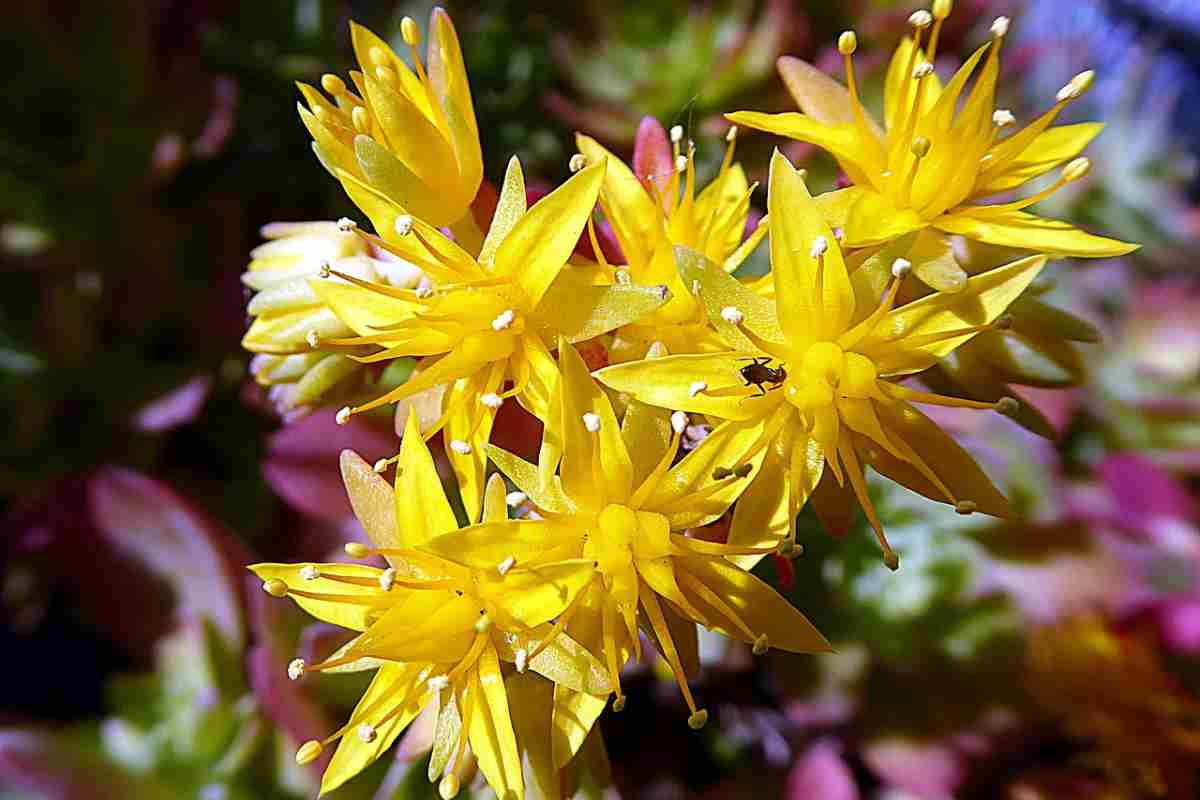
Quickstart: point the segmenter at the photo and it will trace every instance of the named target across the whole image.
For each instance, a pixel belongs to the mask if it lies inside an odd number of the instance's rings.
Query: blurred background
[[[264,598],[241,566],[256,560],[321,560],[361,534],[342,491],[335,460],[345,446],[372,460],[396,451],[390,420],[335,426],[330,411],[297,414],[287,427],[247,370],[244,268],[266,222],[339,218],[353,207],[316,161],[295,111],[295,83],[352,67],[347,21],[354,18],[395,41],[402,15],[427,20],[430,4],[301,0],[70,3],[20,0],[7,10],[0,43],[10,55],[9,110],[0,126],[0,619],[0,799],[24,798],[313,798],[317,774],[291,760],[296,743],[335,727],[362,688],[354,679],[288,682],[283,665],[297,653],[326,652],[337,633]],[[881,483],[872,489],[905,568],[889,574],[865,528],[832,540],[805,511],[802,558],[760,567],[834,641],[838,654],[819,658],[774,654],[753,660],[745,646],[703,639],[706,670],[697,690],[715,716],[700,735],[683,726],[677,693],[655,665],[632,669],[628,710],[603,718],[617,792],[625,798],[1195,798],[1200,793],[1200,262],[1200,181],[1200,1],[1082,0],[1030,3],[958,0],[939,69],[952,69],[999,13],[1014,16],[999,102],[1029,117],[1081,68],[1097,68],[1098,86],[1070,115],[1109,124],[1090,151],[1092,176],[1042,204],[1046,212],[1146,246],[1124,260],[1058,264],[1040,291],[1100,333],[1057,361],[1031,349],[1022,365],[1041,385],[1078,387],[1020,390],[1050,427],[1041,438],[996,415],[941,415],[1022,511],[1010,522],[952,515],[903,489]],[[547,188],[565,176],[577,129],[628,155],[641,116],[686,126],[710,175],[723,155],[724,110],[793,110],[773,63],[786,52],[842,75],[833,41],[854,26],[868,95],[878,101],[883,69],[913,7],[884,0],[522,3],[450,2],[465,53],[491,181],[514,152]],[[335,798],[433,798],[422,761],[429,733],[419,731]],[[813,188],[831,189],[838,179],[831,159],[792,142],[788,154],[809,169]],[[742,133],[737,157],[760,180],[773,140]],[[746,268],[765,270],[765,247]]]

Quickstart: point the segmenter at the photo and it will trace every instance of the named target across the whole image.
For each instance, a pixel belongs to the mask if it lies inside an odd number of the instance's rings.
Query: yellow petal
[[[864,191],[849,210],[843,235],[845,243],[851,247],[862,247],[885,243],[923,227],[927,224],[913,209],[898,209],[887,196],[876,192]]]
[[[733,352],[729,353],[676,355],[609,366],[596,372],[594,377],[611,389],[628,394],[645,403],[663,408],[711,415],[721,419],[755,419],[767,413],[781,401],[776,392],[760,396],[748,391],[744,394],[734,392],[745,385],[738,371],[746,362],[737,360],[743,355]],[[693,393],[693,385],[703,383],[707,389]]]
[[[521,567],[577,556],[581,545],[581,530],[577,528],[573,518],[568,516],[562,519],[514,520],[481,523],[442,535],[425,543],[424,548],[431,553],[473,569],[496,571],[497,565],[511,558]]]
[[[503,477],[498,473],[493,473],[488,479],[485,491],[481,521],[485,522],[506,521],[508,517],[506,500],[507,490]]]
[[[320,299],[337,313],[338,317],[362,337],[379,333],[378,328],[394,324],[411,318],[422,308],[419,304],[356,286],[330,280],[312,279],[308,283]]]
[[[444,194],[428,184],[410,168],[409,163],[404,161],[384,145],[365,135],[357,135],[354,140],[354,152],[362,175],[366,183],[409,213],[436,225],[445,225],[449,216],[441,199]],[[407,107],[408,116],[424,120],[405,100],[397,100],[395,106]],[[376,90],[388,92],[394,98],[400,97],[394,91],[386,88],[380,90],[378,82],[368,81]],[[443,147],[443,157],[450,157],[450,153]],[[426,128],[432,129],[426,121]]]
[[[256,318],[242,340],[242,346],[253,352],[283,355],[309,352],[311,348],[307,338],[314,330],[322,340],[347,336],[353,331],[330,309],[301,308],[297,311]]]
[[[601,206],[629,263],[640,264],[648,261],[654,250],[661,219],[661,211],[631,169],[622,161],[589,136],[576,133],[576,146],[591,164],[606,161],[607,165],[600,196]]]
[[[1090,122],[1056,126],[1041,132],[1021,155],[1006,164],[1004,169],[974,190],[973,197],[981,197],[1013,189],[1055,168],[1078,155],[1105,128],[1103,123]]]
[[[917,233],[908,256],[912,264],[913,273],[924,283],[937,291],[953,293],[959,291],[965,286],[968,275],[958,262],[948,238],[940,235],[934,229],[924,228]]]
[[[320,790],[322,795],[333,791],[366,768],[389,750],[396,740],[423,708],[422,693],[418,687],[420,665],[386,664],[379,669],[351,716],[352,731],[341,738],[337,749],[323,775]],[[371,742],[364,742],[356,733],[355,728],[364,723],[375,726],[375,736]],[[398,706],[403,704],[404,709],[383,724],[375,723]]]
[[[885,78],[884,100],[885,110],[885,127],[891,135],[896,135],[897,129],[910,111],[913,104],[916,81],[912,79],[912,71],[915,66],[925,60],[924,49],[920,47],[914,57],[913,51],[914,43],[910,36],[905,36],[894,51]],[[923,79],[928,85],[922,95],[922,104],[919,114],[925,114],[935,105],[941,94],[941,83],[935,72]]]
[[[878,167],[860,145],[862,140],[855,126],[848,124],[825,125],[806,115],[794,112],[775,114],[741,111],[726,115],[725,117],[737,125],[764,131],[813,144],[827,151],[835,157],[855,185],[873,185],[871,176],[877,174]]]
[[[585,559],[573,559],[549,564],[543,563],[527,568],[519,561],[502,576],[495,566],[490,569],[480,571],[476,578],[481,599],[495,606],[522,626],[530,628],[546,623],[559,616],[591,581],[595,574],[593,561]]]
[[[367,100],[386,138],[386,149],[401,163],[421,180],[436,199],[445,200],[448,193],[457,202],[458,167],[456,158],[442,132],[417,104],[408,97],[370,74],[371,70],[362,74]],[[448,209],[431,203],[435,215],[421,217],[438,228],[456,220],[449,218]],[[397,199],[406,208],[407,203]]]
[[[355,452],[347,449],[340,453],[340,468],[344,484],[356,517],[363,526],[372,543],[378,548],[402,548],[406,545],[399,531],[393,487]]]
[[[513,275],[526,294],[530,307],[535,307],[569,258],[596,203],[605,168],[604,161],[583,168],[560,187],[536,203],[512,228],[496,252],[495,269],[498,274]]]
[[[554,476],[549,483],[543,484],[536,465],[530,463],[511,453],[493,445],[488,445],[488,454],[499,470],[507,477],[539,508],[556,514],[566,514],[574,511],[574,505],[563,492],[558,476]]]
[[[454,26],[448,14],[441,8],[435,7],[431,14],[431,34],[429,38],[427,65],[430,83],[440,103],[441,110],[449,129],[458,167],[462,197],[467,204],[474,198],[483,177],[483,164],[478,130],[465,65]]]
[[[388,593],[403,598],[391,606],[361,637],[360,644],[363,655],[392,661],[450,663],[459,661],[466,655],[477,635],[474,626],[480,615],[478,600],[446,590],[419,590],[405,591],[394,588]]]
[[[473,679],[474,708],[470,716],[469,741],[482,773],[500,800],[518,800],[525,795],[521,759],[509,711],[508,699],[495,650],[488,645],[472,671]]]
[[[771,258],[779,321],[794,348],[801,349],[813,340],[832,340],[845,331],[853,316],[855,304],[853,291],[838,242],[813,201],[799,173],[777,149],[772,157],[769,182],[768,213],[770,220]],[[824,239],[823,255],[814,258],[814,245]]]
[[[562,686],[556,686],[555,691],[552,737],[552,743],[555,767],[561,769],[579,750],[592,727],[607,704],[607,698],[570,690]]]
[[[718,596],[735,611],[756,635],[767,635],[770,646],[793,652],[830,652],[832,648],[825,638],[800,612],[768,585],[744,570],[721,559],[688,558],[685,563],[687,572]],[[692,594],[694,602],[705,610],[715,629],[732,638],[747,641],[746,637],[734,623],[725,621],[724,615],[697,596]]]
[[[590,652],[566,633],[559,633],[535,656],[528,660],[528,669],[570,690],[601,696],[606,695],[612,691],[611,679],[604,665]],[[501,658],[507,661],[515,661],[517,647],[531,653],[538,649],[551,630],[551,625],[542,625],[532,630],[507,634],[502,638],[497,637],[497,649]]]
[[[503,374],[503,365],[493,364],[486,385],[481,385],[477,378],[456,381],[449,394],[446,405],[453,404],[443,435],[444,442],[465,441],[470,449],[464,454],[451,447],[446,448],[446,455],[455,473],[461,498],[468,521],[477,520],[481,512],[487,457],[487,445],[490,438],[497,410],[482,404],[481,395],[500,391]]]
[[[933,342],[908,344],[914,337],[935,336],[989,323],[995,320],[1025,289],[1045,264],[1045,256],[1031,256],[970,278],[962,291],[954,294],[940,293],[927,296],[892,311],[854,349],[873,360],[880,375],[907,374],[925,369],[972,337],[974,333],[968,332]]]
[[[527,334],[521,338],[521,346],[513,356],[511,372],[528,376],[525,389],[517,398],[521,405],[544,422],[550,416],[551,395],[559,379],[559,372],[557,363],[540,337]]]
[[[665,286],[644,286],[629,284],[605,285],[583,285],[576,279],[567,279],[564,272],[548,289],[530,321],[544,341],[554,341],[559,335],[571,343],[581,342],[638,321],[662,307],[670,296]]]
[[[585,498],[599,498],[600,502],[618,502],[627,498],[632,491],[632,463],[622,438],[619,425],[607,396],[591,377],[587,367],[574,347],[560,341],[559,353],[562,393],[563,453],[560,468],[564,490],[578,505]],[[599,428],[595,431],[589,430],[589,420],[597,420]]]
[[[628,405],[622,421],[621,433],[630,456],[633,473],[633,486],[640,486],[664,457],[672,441],[672,427],[670,419],[670,412],[633,400]]]
[[[736,547],[771,547],[777,545],[789,532],[791,522],[787,479],[791,452],[791,436],[785,431],[780,432],[768,446],[762,463],[735,506],[727,541],[729,545]],[[750,569],[763,557],[759,555],[729,556],[730,561],[745,569]]]
[[[690,679],[698,678],[701,667],[697,623],[684,618],[674,611],[670,605],[662,604],[661,610],[685,676]],[[639,620],[642,632],[653,641],[657,650],[665,659],[665,650],[652,623],[643,616]]]
[[[514,155],[508,163],[497,206],[478,259],[480,263],[489,264],[493,262],[496,251],[520,218],[526,213],[527,205],[526,188],[522,169],[518,158]]]
[[[310,597],[293,594],[289,595],[302,609],[319,620],[353,630],[364,631],[368,624],[368,615],[371,610],[382,606],[383,596],[378,584],[381,569],[357,564],[318,564],[306,563],[284,564],[263,563],[250,566],[250,570],[265,582],[272,579],[282,580],[290,589],[301,591],[307,594],[322,595],[334,598]],[[370,585],[361,585],[336,581],[335,577],[350,577],[366,579]],[[319,577],[309,579],[300,574],[307,567],[315,567]],[[373,605],[372,600],[380,601]]]
[[[560,800],[562,796],[558,771],[554,765],[551,733],[554,704],[555,683],[529,671],[524,673],[512,672],[505,677],[505,688],[509,699],[511,716],[521,758],[525,764],[528,796],[549,800]]]
[[[801,110],[819,123],[827,125],[852,124],[856,122],[850,93],[847,88],[821,70],[801,59],[789,56],[778,58],[777,68],[786,88]],[[868,110],[863,108],[864,116],[870,131],[878,142],[883,142],[884,131]]]
[[[779,343],[780,354],[786,349],[784,335],[776,315],[775,304],[753,291],[703,255],[687,247],[677,246],[674,251],[680,277],[684,285],[693,291],[699,286],[699,299],[704,305],[711,323],[731,349],[751,352],[758,349],[750,339],[722,316],[722,310],[731,307],[737,309],[743,317],[742,324],[762,340]]]
[[[416,413],[410,413],[402,440],[398,463],[394,500],[398,525],[398,536],[406,547],[419,547],[437,535],[458,529],[457,520],[445,495],[430,451],[420,432]]]
[[[990,244],[1043,252],[1051,256],[1074,257],[1114,257],[1124,255],[1138,249],[1140,245],[1090,234],[1063,221],[1044,218],[1022,211],[1009,211],[1000,213],[990,213],[984,218],[972,216],[965,213],[947,214],[935,220],[933,224],[939,229]]]
[[[813,201],[817,206],[826,222],[832,228],[839,227],[844,229],[851,209],[861,195],[872,190],[861,186],[851,186],[841,189],[823,193],[813,197]]]

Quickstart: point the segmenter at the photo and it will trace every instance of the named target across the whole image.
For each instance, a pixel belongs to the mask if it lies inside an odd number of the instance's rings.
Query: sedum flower
[[[1010,111],[994,108],[999,54],[1009,23],[1003,16],[992,25],[992,41],[978,48],[944,87],[933,69],[941,26],[949,11],[949,4],[940,4],[939,13],[918,12],[912,16],[913,32],[896,49],[886,75],[884,126],[880,125],[861,104],[851,59],[857,45],[853,31],[842,34],[838,46],[845,59],[848,89],[800,61],[788,59],[779,66],[805,113],[768,114],[740,111],[727,116],[734,123],[806,141],[828,150],[837,160],[854,185],[823,197],[819,202],[831,224],[843,228],[843,243],[850,247],[875,246],[914,231],[924,231],[924,245],[949,254],[943,234],[957,234],[987,243],[1046,253],[1052,256],[1107,257],[1129,253],[1138,246],[1093,235],[1060,221],[1040,217],[1023,210],[1088,173],[1091,162],[1076,155],[1103,129],[1097,122],[1050,127],[1066,106],[1087,91],[1095,73],[1082,72],[1061,88],[1051,109],[1008,136],[1001,133],[1016,122]],[[983,204],[977,201],[1013,190],[1065,163],[1059,179],[1040,192],[1011,202]],[[950,270],[948,283],[929,278],[934,288],[956,290],[964,277],[960,270]],[[978,68],[974,83],[964,98],[965,86]]]
[[[250,368],[258,384],[270,387],[272,398],[282,414],[292,413],[317,404],[360,395],[370,384],[367,368],[350,357],[355,351],[329,345],[329,341],[353,335],[352,331],[313,290],[307,282],[327,267],[358,278],[397,288],[414,288],[423,276],[417,268],[374,247],[351,232],[340,230],[337,222],[272,222],[261,229],[267,241],[251,251],[251,261],[241,281],[255,293],[246,308],[253,321],[241,344],[255,355]]]
[[[344,183],[346,174],[366,184],[425,221],[437,227],[454,225],[466,217],[482,181],[483,167],[479,136],[466,71],[454,26],[443,8],[434,8],[430,20],[431,35],[424,65],[417,50],[422,37],[414,19],[405,16],[401,25],[402,38],[410,50],[415,72],[380,38],[361,25],[351,23],[352,44],[361,71],[349,73],[357,94],[340,78],[329,73],[321,79],[321,87],[334,98],[332,103],[311,85],[299,84],[309,108],[299,107],[300,116],[314,139],[314,150],[324,166]]]
[[[775,302],[770,303],[695,254],[680,251],[684,281],[695,281],[712,319],[729,349],[717,354],[678,355],[607,367],[596,374],[605,385],[648,403],[762,426],[770,445],[760,470],[736,507],[728,541],[742,548],[780,542],[790,549],[796,515],[809,497],[826,527],[847,527],[856,497],[876,533],[889,567],[898,566],[866,489],[864,471],[866,465],[931,498],[955,505],[960,512],[982,511],[999,516],[1006,514],[1006,502],[971,457],[911,403],[1008,410],[1011,402],[982,403],[927,393],[899,384],[897,380],[927,368],[991,325],[1044,266],[1045,256],[1029,257],[971,278],[958,294],[938,293],[895,308],[893,303],[912,265],[902,258],[893,263],[894,276],[881,301],[871,288],[853,283],[836,240],[799,174],[778,151],[771,162],[768,207]]]
[[[322,663],[308,665],[298,658],[287,667],[293,680],[313,672],[350,672],[374,669],[376,674],[346,724],[322,741],[308,741],[297,752],[297,761],[308,764],[336,740],[338,746],[323,776],[321,793],[331,792],[380,757],[415,718],[430,705],[436,708],[437,724],[429,774],[444,798],[455,796],[472,757],[499,798],[523,798],[522,755],[514,729],[523,727],[525,707],[509,703],[501,664],[513,663],[519,673],[528,669],[578,692],[605,695],[612,689],[606,671],[578,644],[545,623],[560,615],[591,579],[592,563],[581,559],[542,563],[535,571],[522,565],[474,570],[423,551],[433,539],[459,528],[413,414],[403,440],[394,489],[357,455],[344,450],[341,469],[352,504],[375,547],[351,543],[346,550],[352,557],[383,556],[388,568],[354,564],[259,564],[251,567],[270,595],[290,598],[317,619],[360,633]],[[497,478],[489,488],[484,521],[493,522],[507,517],[503,482]],[[513,522],[517,529],[534,523]]]
[[[469,519],[479,517],[487,444],[498,408],[511,398],[544,420],[557,371],[550,350],[561,335],[571,342],[586,340],[633,320],[661,305],[667,297],[665,288],[628,285],[599,286],[576,274],[576,268],[564,269],[595,204],[606,166],[601,161],[585,168],[527,210],[520,162],[510,161],[498,208],[477,259],[435,228],[413,216],[389,198],[351,177],[343,178],[355,202],[367,212],[383,239],[366,235],[367,240],[419,265],[431,279],[431,286],[417,291],[401,290],[333,272],[344,281],[314,280],[311,287],[357,335],[337,340],[340,345],[371,348],[376,352],[358,359],[371,364],[411,355],[422,358],[415,375],[402,385],[366,403],[341,410],[341,419],[446,385],[441,402],[441,416],[422,432],[427,438],[442,429],[449,446],[447,454],[458,478]]]
[[[728,560],[731,555],[761,555],[774,549],[735,547],[688,537],[681,531],[709,523],[722,515],[748,483],[747,478],[760,465],[771,434],[764,421],[731,422],[720,426],[673,467],[686,419],[633,402],[620,423],[606,394],[591,378],[581,357],[564,341],[559,344],[560,379],[536,466],[493,446],[490,457],[536,507],[542,519],[502,529],[468,529],[438,538],[429,545],[439,554],[479,570],[505,561],[540,571],[542,564],[583,557],[596,567],[586,587],[556,620],[555,631],[564,631],[604,661],[616,694],[615,710],[625,705],[618,672],[631,655],[640,658],[639,626],[645,627],[665,657],[690,709],[689,725],[700,728],[708,713],[697,708],[686,678],[697,665],[695,622],[751,644],[759,654],[771,645],[794,652],[828,651],[830,645],[808,621],[771,587]],[[556,718],[556,726],[582,724],[585,732],[603,708],[604,702],[586,697],[567,719]]]
[[[672,298],[654,312],[617,331],[610,355],[618,362],[642,357],[653,342],[662,341],[671,352],[704,352],[722,347],[701,305],[682,287],[674,259],[674,247],[679,244],[696,250],[733,273],[767,233],[762,225],[743,243],[753,186],[749,186],[741,166],[732,162],[737,128],[730,128],[727,150],[716,178],[700,192],[696,191],[694,148],[689,141],[686,153],[681,152],[682,126],[671,129],[672,144],[658,121],[648,116],[641,121],[632,170],[590,137],[576,133],[577,148],[589,161],[606,160],[607,168],[599,199],[627,262],[622,268],[634,283],[668,285]]]

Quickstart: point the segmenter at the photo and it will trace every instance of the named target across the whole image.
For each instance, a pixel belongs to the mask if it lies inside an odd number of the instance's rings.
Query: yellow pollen
[[[998,16],[993,22],[990,28],[990,32],[993,38],[1000,39],[1007,35],[1010,25],[1011,19],[1005,16]]]
[[[407,214],[402,214],[397,216],[394,225],[395,232],[400,236],[407,236],[412,230],[414,224],[414,220],[412,216]]]
[[[574,153],[570,159],[568,165],[570,172],[575,173],[579,172],[587,166],[587,157],[580,153]]]
[[[930,151],[931,143],[927,137],[922,136],[918,136],[914,138],[911,146],[911,150],[914,156],[919,159],[926,157]]]
[[[908,19],[909,24],[913,27],[919,29],[925,28],[932,24],[933,20],[932,14],[926,10],[922,9],[913,12]]]
[[[370,556],[371,552],[370,548],[366,545],[358,542],[352,542],[344,544],[344,550],[349,557],[356,559],[364,559]]]
[[[738,126],[734,125],[728,129],[726,134],[725,139],[728,143],[732,143],[736,140],[738,132]]]
[[[675,125],[670,129],[669,134],[671,142],[677,144],[682,141],[684,132],[683,127],[679,125]]]
[[[272,596],[278,598],[282,598],[286,596],[288,592],[288,585],[283,581],[277,578],[273,578],[263,582],[263,589]]]
[[[306,664],[304,659],[296,658],[289,663],[287,669],[287,673],[290,680],[295,681],[300,679],[305,673]]]
[[[699,730],[705,726],[708,720],[708,712],[704,709],[699,709],[688,718],[688,726],[693,730]]]
[[[321,742],[317,740],[309,740],[302,745],[296,752],[295,758],[297,765],[306,765],[316,760],[321,754],[324,748]]]
[[[335,416],[335,420],[336,424],[341,425],[347,424],[352,413],[351,409],[348,407],[344,407],[339,410]]]
[[[368,723],[362,723],[356,730],[358,738],[364,743],[370,743],[374,741],[377,735],[376,730],[373,726]]]

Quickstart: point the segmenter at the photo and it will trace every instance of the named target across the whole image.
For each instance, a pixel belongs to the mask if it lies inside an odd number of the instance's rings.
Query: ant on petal
[[[760,396],[766,394],[768,389],[764,388],[766,384],[770,384],[771,389],[778,388],[787,378],[787,373],[784,367],[773,368],[768,365],[770,361],[770,357],[756,357],[748,359],[753,363],[745,365],[738,370],[746,386],[756,386],[759,390]]]

